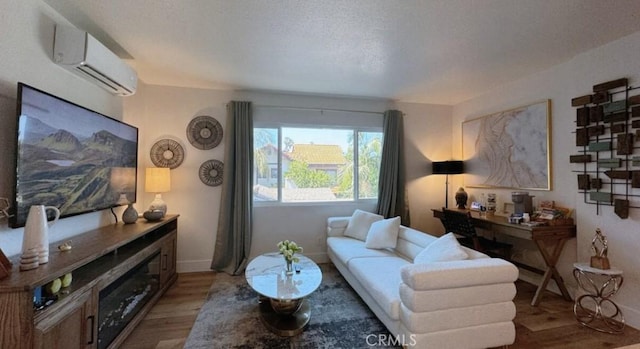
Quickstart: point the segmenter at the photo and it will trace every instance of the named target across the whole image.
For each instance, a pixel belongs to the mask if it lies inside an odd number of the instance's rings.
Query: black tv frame
[[[139,136],[137,127],[100,113],[24,83],[18,82],[15,141],[13,201],[9,223],[12,228],[17,228],[25,225],[30,205],[40,204],[58,207],[61,211],[60,218],[70,217],[120,206],[127,203],[117,199],[122,194],[126,195],[128,204],[135,202],[137,197],[137,177]],[[25,94],[29,90],[41,95],[44,103],[54,103],[58,108],[50,116],[51,120],[59,119],[52,126],[39,119],[42,115],[35,116],[23,115],[25,107],[32,111],[40,109],[43,115],[49,111],[37,105],[30,105],[25,99]],[[38,130],[31,130],[26,126],[29,116],[40,121]],[[123,168],[126,180],[116,181],[114,168]],[[30,132],[37,136],[48,135],[38,140],[40,144],[34,145],[36,138],[28,138]],[[60,159],[43,158],[32,154],[38,154],[60,156]],[[69,141],[65,144],[57,143],[62,136]],[[114,183],[121,185],[121,191],[114,190]],[[24,198],[26,194],[43,199],[34,201],[32,197]],[[72,188],[77,191],[71,191],[65,198],[65,190]],[[92,196],[99,192],[104,200]],[[28,162],[29,157],[35,157],[37,161]],[[64,120],[72,115],[75,120]],[[70,152],[66,146],[75,147]],[[20,178],[25,176],[25,172],[29,173],[27,178]],[[84,183],[88,177],[91,183]],[[89,136],[88,131],[95,131]],[[77,190],[82,184],[82,191]],[[32,189],[36,186],[43,189]],[[31,166],[31,170],[24,169]]]

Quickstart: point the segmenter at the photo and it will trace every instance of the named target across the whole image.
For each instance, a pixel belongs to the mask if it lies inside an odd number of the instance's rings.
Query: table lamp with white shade
[[[145,192],[156,193],[154,200],[151,203],[149,209],[151,211],[158,210],[163,212],[162,216],[166,215],[167,207],[161,196],[161,193],[170,191],[170,168],[146,168],[145,181]]]

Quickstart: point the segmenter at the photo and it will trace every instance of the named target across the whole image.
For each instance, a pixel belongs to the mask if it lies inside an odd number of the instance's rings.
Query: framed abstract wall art
[[[551,149],[550,145],[551,133],[550,127],[551,123],[551,100],[544,100],[532,104],[488,115],[463,122],[462,127],[462,140],[463,158],[465,162],[465,185],[469,187],[529,189],[536,190],[551,190]]]

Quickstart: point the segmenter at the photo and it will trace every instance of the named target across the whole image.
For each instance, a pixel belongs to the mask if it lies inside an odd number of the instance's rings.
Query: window
[[[380,167],[382,151],[382,132],[358,132],[358,158],[359,162],[358,171],[358,187],[359,197],[364,199],[377,198]]]
[[[383,135],[381,129],[381,118],[374,118],[375,126],[344,125],[328,126],[316,126],[307,124],[295,125],[282,124],[266,126],[257,118],[254,122],[254,184],[253,193],[254,201],[269,202],[323,202],[350,201],[366,199],[377,199]]]

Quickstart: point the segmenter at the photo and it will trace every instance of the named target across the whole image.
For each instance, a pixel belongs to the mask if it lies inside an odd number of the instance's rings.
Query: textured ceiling
[[[580,53],[640,30],[640,0],[326,0],[322,1],[280,0],[43,0],[77,26],[91,33],[122,57],[129,58],[144,82],[150,84],[211,88],[265,90],[396,99],[401,101],[443,104],[454,104],[479,95],[488,89],[564,62]]]

